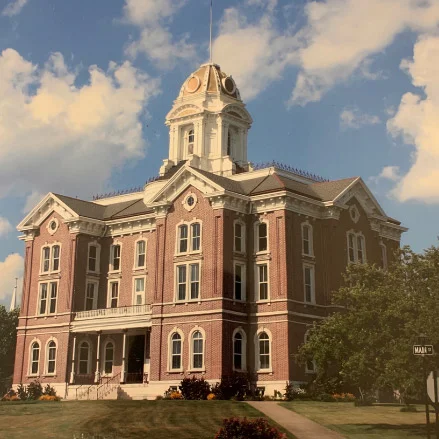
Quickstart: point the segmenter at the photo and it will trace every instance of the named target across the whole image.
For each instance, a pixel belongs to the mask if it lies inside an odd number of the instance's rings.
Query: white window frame
[[[146,276],[136,276],[134,277],[133,278],[133,293],[132,302],[134,306],[137,305],[144,305],[146,300]],[[140,279],[143,279],[143,291],[141,292],[136,292],[136,281]],[[142,303],[138,304],[136,300],[137,296],[140,293],[142,294]]]
[[[232,350],[233,354],[232,361],[232,365],[233,371],[244,372],[247,370],[247,337],[246,333],[242,327],[238,327],[233,331],[232,338]],[[235,337],[237,333],[240,333],[242,337],[241,341],[242,343],[241,365],[241,369],[235,368]]]
[[[273,339],[271,331],[267,328],[263,327],[264,328],[258,328],[257,332],[256,332],[254,341],[255,345],[255,367],[256,373],[272,373],[272,355],[273,357],[272,341]],[[269,367],[264,369],[260,368],[260,353],[259,338],[260,334],[265,332],[269,339]]]
[[[203,328],[196,326],[190,331],[188,339],[189,347],[189,359],[188,372],[205,372],[206,368],[205,366],[206,360],[206,334]],[[203,343],[202,344],[203,349],[202,354],[202,368],[195,368],[194,365],[193,358],[194,354],[193,349],[193,336],[196,332],[200,332],[202,336]]]
[[[367,263],[366,242],[364,235],[362,232],[356,232],[352,230],[351,230],[346,233],[347,250],[347,254],[348,264],[351,263]],[[349,251],[350,247],[349,238],[351,234],[354,238],[353,243],[354,258],[353,262],[350,258]],[[358,241],[359,237],[362,241],[363,246],[362,251],[362,261],[359,261],[358,254]]]
[[[79,375],[87,375],[91,374],[92,362],[91,354],[92,350],[92,345],[89,339],[84,339],[82,340],[81,340],[78,346],[77,357],[78,358],[77,373]],[[81,347],[83,343],[87,343],[88,345],[87,360],[87,370],[85,374],[81,374],[80,372],[81,358]]]
[[[184,349],[184,334],[182,330],[176,327],[174,327],[170,332],[168,335],[168,365],[167,372],[183,372],[183,368],[184,356],[183,357]],[[172,360],[173,354],[172,347],[173,349],[172,340],[172,336],[176,333],[180,335],[181,348],[180,359],[180,368],[173,368],[172,365]]]
[[[57,359],[58,351],[58,343],[56,339],[57,338],[52,337],[47,340],[45,347],[45,360],[44,375],[47,376],[56,376]],[[49,357],[50,351],[49,344],[53,342],[55,345],[55,358],[54,362],[55,362],[54,366],[54,370],[53,372],[49,372]]]
[[[41,253],[40,270],[39,275],[47,275],[60,273],[61,269],[61,264],[62,244],[59,242],[54,242],[50,244],[44,244],[41,248]],[[58,269],[55,270],[53,267],[54,265],[54,247],[59,246]],[[46,260],[44,257],[44,249],[49,247],[48,270],[44,271],[44,261]]]
[[[195,142],[196,138],[195,133],[195,129],[194,124],[190,124],[182,127],[182,132],[183,136],[182,137],[184,141],[184,152],[186,153],[186,157],[195,153]],[[191,142],[190,140],[190,133],[192,130],[192,134],[193,138]],[[189,151],[189,145],[192,144],[192,152]]]
[[[260,219],[254,223],[254,243],[255,253],[258,254],[264,254],[268,253],[270,248],[269,231],[269,225],[268,221],[264,219]],[[266,250],[260,250],[259,233],[259,227],[262,223],[266,225],[267,234],[266,238],[267,242],[267,246]]]
[[[134,269],[142,269],[146,268],[146,264],[147,246],[147,239],[143,237],[137,239],[134,244]],[[141,265],[138,264],[140,255],[138,247],[141,242],[144,242],[145,247],[144,252],[144,263],[145,264]]]
[[[314,359],[310,360],[307,360],[305,364],[305,373],[308,374],[316,374],[317,372],[317,368],[316,363]],[[309,333],[309,330],[308,329],[305,333],[304,338],[304,344],[305,342],[306,344]],[[309,361],[312,362],[313,366],[313,369],[309,369],[308,367],[308,363]]]
[[[38,285],[38,299],[37,303],[36,316],[52,316],[57,314],[58,305],[59,299],[59,280],[56,279],[52,280],[39,281]],[[47,285],[47,291],[45,311],[44,313],[40,313],[40,309],[42,288],[43,283]],[[56,298],[55,311],[50,313],[50,308],[52,299],[51,297],[52,289],[51,284],[56,284]]]
[[[382,266],[383,270],[387,270],[388,266],[387,250],[387,246],[382,242],[380,242],[381,256],[382,262]]]
[[[301,224],[302,249],[302,254],[303,256],[314,257],[313,240],[313,226],[308,222],[310,221],[307,221]],[[307,254],[305,251],[305,236],[304,231],[307,227],[308,231],[308,243],[309,251]]]
[[[103,349],[101,358],[102,358],[101,372],[102,376],[109,377],[113,377],[116,349],[116,345],[115,341],[111,338],[108,338],[103,345]],[[109,373],[105,373],[106,354],[106,349],[108,345],[110,342],[113,346],[112,369],[113,370]]]
[[[174,287],[174,301],[178,303],[197,302],[201,300],[202,271],[202,265],[200,260],[194,260],[190,261],[181,263],[175,263],[174,276],[175,276]],[[198,298],[191,298],[191,265],[198,265],[198,275],[199,273],[198,282]],[[179,299],[179,276],[178,278],[179,267],[183,266],[187,267],[186,268],[185,293],[185,299]]]
[[[233,282],[233,296],[234,300],[239,301],[246,301],[246,264],[243,262],[234,261]],[[241,298],[239,299],[237,298],[236,293],[236,269],[237,265],[241,267]]]
[[[269,261],[261,261],[256,263],[255,264],[255,287],[256,285],[255,292],[256,295],[255,300],[257,302],[270,302],[271,298],[270,277],[270,266]],[[260,266],[264,266],[264,264],[267,268],[267,299],[261,299],[260,296],[260,285],[259,274]]]
[[[314,264],[310,264],[304,263],[303,266],[303,288],[304,298],[303,302],[309,304],[315,304],[316,302],[315,285],[315,268]],[[311,293],[311,301],[308,301],[306,295],[306,277],[305,273],[306,269],[310,269]]]
[[[100,273],[100,261],[101,245],[95,241],[88,243],[87,262],[87,273],[91,273],[98,274]],[[93,247],[92,246],[96,247],[96,251],[95,270],[91,270],[89,269],[90,251],[90,247]]]
[[[233,224],[233,246],[234,252],[239,253],[245,254],[246,252],[246,227],[244,222],[240,220],[235,220]],[[241,227],[241,237],[237,239],[239,239],[241,243],[241,250],[236,249],[236,238],[237,240],[236,233],[236,225],[240,225]]]
[[[42,344],[40,340],[36,338],[35,338],[30,342],[29,347],[29,355],[28,376],[31,377],[35,377],[39,376],[41,359],[42,348]],[[33,357],[33,350],[32,348],[35,343],[39,344],[38,345],[38,355],[37,368],[37,372],[33,373],[32,371]]]
[[[122,243],[118,241],[116,241],[111,244],[110,251],[110,259],[109,272],[113,273],[117,273],[121,272],[122,266]],[[114,267],[114,250],[116,246],[120,246],[119,265],[119,269],[115,270]]]
[[[117,305],[116,309],[117,308],[120,306],[120,280],[118,279],[111,279],[108,281],[107,296],[107,308],[111,308],[112,294],[112,289],[111,285],[114,284],[118,284],[118,288]]]
[[[86,279],[86,284],[84,302],[84,310],[87,310],[87,301],[88,295],[87,297],[88,289],[88,285],[93,283],[94,287],[94,291],[93,304],[91,309],[97,309],[97,305],[99,288],[99,281],[94,279]]]
[[[194,218],[192,221],[182,221],[177,225],[176,230],[176,240],[175,255],[180,255],[199,254],[202,252],[203,232],[203,222],[199,219]],[[180,253],[180,229],[183,225],[187,227],[187,250]],[[195,250],[193,248],[193,239],[192,226],[197,223],[198,223],[200,227],[199,242],[199,249]]]

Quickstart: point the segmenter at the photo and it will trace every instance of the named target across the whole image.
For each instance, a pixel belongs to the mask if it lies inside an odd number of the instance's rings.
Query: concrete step
[[[118,399],[144,400],[145,399],[155,399],[155,395],[151,395],[151,390],[148,385],[142,384],[125,384],[120,386],[118,397]]]

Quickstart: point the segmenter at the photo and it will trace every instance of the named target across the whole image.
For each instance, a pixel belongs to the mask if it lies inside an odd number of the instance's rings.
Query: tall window
[[[302,253],[305,255],[309,256],[313,256],[313,247],[312,226],[306,223],[302,225]]]
[[[43,273],[58,272],[60,269],[60,245],[49,245],[51,246],[46,246],[42,248],[42,257],[41,272]]]
[[[57,294],[57,289],[58,285],[56,282],[52,282],[51,284],[50,282],[50,299],[49,312],[50,314],[54,314],[56,312]]]
[[[48,282],[40,283],[39,299],[38,308],[38,315],[55,314],[56,310],[58,288],[58,284],[55,280],[55,282]]]
[[[243,370],[246,368],[245,363],[246,350],[245,339],[241,331],[235,333],[233,340],[233,368],[236,370]]]
[[[305,371],[307,373],[315,373],[316,371],[316,364],[314,359],[310,358],[306,360]],[[308,330],[305,334],[304,341],[306,344],[308,337],[309,333]]]
[[[85,375],[86,374],[90,373],[89,364],[90,366],[90,347],[88,342],[84,341],[80,344],[79,351],[79,374]]]
[[[231,155],[232,145],[232,136],[230,130],[228,130],[227,141],[227,155],[229,156]]]
[[[182,365],[182,340],[180,335],[176,331],[171,337],[171,369],[177,370],[181,369]]]
[[[179,227],[179,244],[178,242],[179,253],[186,253],[188,250],[188,226],[186,225],[182,225],[180,226]]]
[[[264,223],[259,223],[257,227],[257,251],[261,252],[262,251],[267,251],[268,247],[268,246],[267,223],[263,222]]]
[[[191,264],[179,265],[176,267],[177,271],[176,274],[177,280],[176,284],[177,294],[177,300],[182,301],[190,299],[191,300],[195,300],[199,298],[200,294],[200,263],[193,263]],[[189,274],[189,280],[188,277],[188,272]]]
[[[39,363],[40,347],[38,342],[33,342],[31,346],[30,353],[30,374],[33,375],[37,375],[39,371]]]
[[[50,374],[54,374],[56,369],[56,344],[52,339],[47,346],[47,373]]]
[[[191,225],[192,245],[191,251],[196,251],[200,250],[201,229],[201,228],[199,223],[194,223],[192,224]]]
[[[243,224],[239,222],[235,222],[234,227],[234,250],[237,252],[245,252],[245,228]]]
[[[146,263],[146,240],[136,241],[136,256],[135,267],[138,268],[145,267]]]
[[[348,232],[347,236],[348,254],[348,262],[353,263],[366,263],[366,254],[365,241],[364,236],[360,233]]]
[[[114,355],[114,346],[112,342],[108,342],[105,346],[104,365],[104,373],[107,374],[112,374],[113,369]]]
[[[387,269],[387,249],[385,244],[383,243],[380,244],[381,251],[382,263],[382,267],[383,269]]]
[[[196,252],[200,251],[201,245],[201,223],[195,222],[189,225],[185,224],[178,226],[178,238],[177,245],[178,253]]]
[[[258,300],[268,300],[269,295],[268,294],[268,265],[266,264],[259,264],[261,265],[257,265],[258,283],[258,291],[259,295]]]
[[[110,308],[116,308],[118,307],[119,287],[119,283],[117,282],[110,282],[109,287],[110,293],[109,302],[108,304]]]
[[[119,271],[120,269],[121,248],[121,246],[119,245],[112,245],[111,248],[111,270],[114,271]]]
[[[47,306],[47,295],[48,283],[41,283],[40,286],[40,291],[39,310],[39,314],[46,314]]]
[[[194,143],[194,130],[190,130],[188,134],[188,143]]]
[[[59,271],[60,265],[59,266],[60,260],[60,246],[58,245],[54,245],[52,248],[52,271]]]
[[[96,309],[97,305],[97,301],[98,285],[96,282],[87,282],[86,288],[85,309],[85,310],[89,310]]]
[[[235,300],[245,300],[245,265],[238,263],[237,262],[234,266],[234,296]]]
[[[98,270],[98,249],[97,245],[89,245],[88,252],[88,271],[93,272],[97,272]]]
[[[310,303],[315,303],[315,283],[314,266],[308,265],[304,265],[303,271],[304,281],[304,298],[305,302]]]
[[[134,281],[134,304],[136,305],[140,305],[144,304],[145,292],[145,280],[144,276],[139,278],[135,278]]]
[[[42,272],[49,272],[50,266],[50,247],[43,247],[42,252]]]
[[[200,331],[195,331],[192,336],[192,369],[202,369],[203,367],[203,336]]]
[[[270,341],[269,337],[266,332],[261,332],[258,337],[258,342],[259,370],[270,369]]]

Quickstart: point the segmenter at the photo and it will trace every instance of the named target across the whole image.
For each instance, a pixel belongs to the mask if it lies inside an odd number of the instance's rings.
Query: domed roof
[[[179,94],[179,98],[192,96],[199,93],[220,94],[240,100],[241,100],[239,91],[232,77],[221,71],[220,65],[210,63],[201,65],[198,69],[189,76],[183,84]]]

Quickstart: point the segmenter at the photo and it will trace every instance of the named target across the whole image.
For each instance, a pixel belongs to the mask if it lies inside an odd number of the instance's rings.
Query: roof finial
[[[212,14],[213,4],[213,0],[211,0],[210,5],[210,64],[212,64]]]

